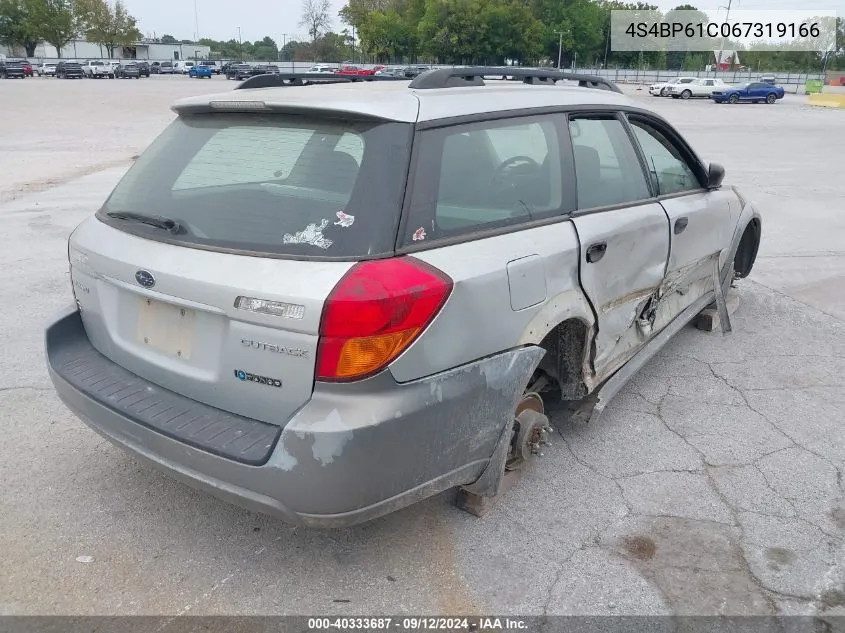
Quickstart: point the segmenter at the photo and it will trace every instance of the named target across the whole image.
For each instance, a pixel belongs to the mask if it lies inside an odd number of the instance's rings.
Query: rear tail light
[[[326,301],[321,319],[316,376],[317,380],[339,382],[359,380],[377,373],[398,356],[423,332],[444,305],[453,287],[453,282],[446,274],[419,260],[409,257],[402,257],[358,263],[338,282]]]

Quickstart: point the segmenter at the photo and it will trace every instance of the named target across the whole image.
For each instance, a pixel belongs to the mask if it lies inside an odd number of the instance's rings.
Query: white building
[[[206,59],[210,56],[210,47],[196,44],[163,44],[147,40],[142,40],[129,46],[120,46],[115,48],[113,52],[113,59],[133,59],[157,61],[171,60]],[[103,59],[109,57],[106,48],[97,44],[82,40],[75,40],[65,46],[62,50],[61,58],[82,60],[89,59]],[[36,48],[31,60],[55,60],[59,58],[55,47],[44,42],[40,42]],[[25,51],[18,49],[10,51],[8,47],[0,46],[0,55],[4,54],[9,57],[25,57]]]

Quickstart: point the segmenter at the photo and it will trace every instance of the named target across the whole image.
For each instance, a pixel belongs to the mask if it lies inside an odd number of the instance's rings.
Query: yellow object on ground
[[[808,101],[809,105],[825,107],[840,108],[845,109],[845,94],[818,93],[808,95]]]

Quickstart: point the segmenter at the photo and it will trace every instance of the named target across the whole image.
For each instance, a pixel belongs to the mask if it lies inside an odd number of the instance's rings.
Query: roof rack
[[[500,79],[512,78],[516,80],[521,78],[524,83],[533,84],[552,84],[556,81],[561,80],[577,81],[580,87],[596,88],[622,93],[621,89],[614,83],[599,76],[569,73],[554,69],[546,69],[515,67],[497,67],[477,66],[461,68],[441,68],[423,72],[410,82],[409,87],[415,89],[434,89],[451,87],[474,86],[485,86],[484,77]]]
[[[363,81],[402,81],[403,78],[388,76],[362,75],[357,76],[345,75],[336,75],[321,73],[269,73],[254,76],[242,81],[235,89],[247,89],[320,84],[349,83]]]

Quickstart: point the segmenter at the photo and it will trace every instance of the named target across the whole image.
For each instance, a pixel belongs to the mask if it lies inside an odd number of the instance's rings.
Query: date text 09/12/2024
[[[411,631],[456,631],[471,632],[493,630],[522,630],[527,628],[527,621],[517,618],[501,617],[320,617],[309,618],[307,626],[309,631],[338,630],[388,631],[392,630]]]

